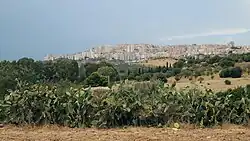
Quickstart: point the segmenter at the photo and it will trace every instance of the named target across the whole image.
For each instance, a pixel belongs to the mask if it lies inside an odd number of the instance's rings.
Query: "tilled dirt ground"
[[[227,126],[212,128],[199,129],[199,128],[185,128],[177,130],[170,128],[144,128],[140,127],[132,128],[134,127],[123,129],[96,129],[92,128],[84,129],[74,129],[70,128],[53,126],[33,127],[24,127],[6,126],[0,129],[0,140],[3,141],[250,141],[250,128],[248,127],[237,126],[231,125],[227,125]]]

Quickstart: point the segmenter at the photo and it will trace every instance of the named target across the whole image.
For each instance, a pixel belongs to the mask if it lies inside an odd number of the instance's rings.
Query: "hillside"
[[[177,62],[177,60],[172,58],[164,58],[160,59],[151,59],[144,61],[143,61],[140,63],[146,66],[166,66],[166,64],[167,62],[172,65],[176,62]]]
[[[240,78],[220,78],[218,74],[216,75],[215,76],[213,80],[211,77],[212,76],[200,76],[204,78],[204,79],[201,84],[198,80],[198,78],[193,80],[190,80],[186,78],[183,78],[176,83],[176,88],[179,90],[186,88],[196,88],[204,90],[206,89],[210,89],[216,92],[223,91],[225,91],[229,89],[232,89],[250,84],[250,76],[244,76]],[[169,78],[169,84],[171,84],[175,81],[174,77],[170,77],[172,78]],[[227,80],[231,81],[231,85],[226,85],[224,81]]]

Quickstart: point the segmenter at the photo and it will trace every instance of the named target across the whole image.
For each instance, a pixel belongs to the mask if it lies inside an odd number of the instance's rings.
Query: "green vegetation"
[[[232,77],[230,73],[229,75],[228,77],[236,78],[241,77],[240,72],[239,74],[240,71],[242,75],[242,71],[249,72],[249,66],[244,66],[244,68],[239,70],[239,68],[235,67],[236,62],[237,63],[246,62],[250,62],[250,53],[247,53],[243,54],[231,54],[224,56],[219,56],[217,55],[215,56],[201,55],[197,57],[187,57],[179,60],[174,64],[174,68],[178,68],[181,69],[180,74],[181,75],[185,77],[194,76],[197,78],[202,75],[212,75],[221,71],[222,70],[227,71],[225,70],[230,69],[230,72],[232,71]]]
[[[168,87],[163,87],[161,83],[157,82],[150,82],[153,84],[146,87],[136,89],[135,84],[122,83],[116,90],[111,90],[107,92],[103,93],[101,97],[96,97],[91,91],[80,88],[64,88],[53,85],[33,85],[28,87],[23,84],[16,90],[7,95],[4,100],[0,101],[1,121],[13,124],[56,124],[73,127],[103,127],[132,126],[152,126],[169,125],[175,123],[183,123],[196,124],[202,126],[209,126],[218,125],[224,123],[247,124],[250,116],[250,88],[249,86],[215,94],[210,92],[202,92],[198,90],[194,90],[179,92],[172,88]]]
[[[242,75],[242,69],[239,67],[235,67],[231,68],[223,69],[219,74],[221,78],[229,78],[227,77],[236,78],[240,78]]]
[[[177,81],[179,81],[183,78],[188,78],[191,82],[194,78],[203,84],[204,79],[202,75],[211,75],[211,79],[214,79],[214,74],[219,72],[220,77],[225,78],[238,78],[242,76],[243,72],[249,72],[248,68],[242,68],[234,66],[236,62],[250,62],[250,54],[230,54],[224,57],[216,56],[189,57],[181,59],[169,66],[167,61],[166,66],[152,67],[137,64],[117,63],[108,63],[104,61],[100,61],[95,63],[83,63],[67,59],[60,59],[52,61],[38,61],[28,58],[23,58],[17,61],[4,61],[0,62],[0,122],[15,124],[56,124],[74,127],[107,127],[130,126],[152,126],[169,125],[175,123],[184,123],[197,124],[201,126],[211,126],[224,123],[247,124],[250,116],[250,86],[224,92],[214,93],[209,89],[205,92],[197,89],[185,90],[180,92],[175,89]],[[97,87],[100,86],[110,86],[104,91],[93,92],[93,89],[86,90],[87,87]],[[164,88],[164,83],[167,83],[169,77],[174,77],[176,81]],[[231,81],[225,81],[225,84],[230,85]]]
[[[226,80],[223,82],[227,85],[231,85],[231,81],[230,80]]]
[[[97,87],[100,86],[107,86],[108,84],[108,79],[105,77],[96,72],[92,72],[94,73],[91,73],[89,77],[88,76],[85,82],[86,85],[89,86]]]
[[[204,78],[203,77],[199,77],[198,80],[201,84],[204,80]]]

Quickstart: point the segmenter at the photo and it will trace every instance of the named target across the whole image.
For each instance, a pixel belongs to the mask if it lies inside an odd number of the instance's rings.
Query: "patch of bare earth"
[[[162,59],[151,59],[143,62],[141,63],[147,66],[166,66],[167,61],[170,66],[170,64],[173,65],[176,61],[177,63],[177,60],[172,58],[166,58]]]
[[[220,78],[218,74],[216,74],[213,80],[211,77],[212,76],[200,76],[204,78],[204,82],[203,80],[201,84],[198,80],[198,78],[196,79],[190,80],[187,78],[181,78],[176,84],[176,88],[179,90],[187,87],[192,88],[198,88],[201,90],[205,90],[205,88],[210,89],[212,89],[214,92],[225,91],[229,89],[233,89],[235,88],[244,86],[250,84],[250,76],[248,75],[246,75],[240,78]],[[172,77],[167,80],[169,80],[168,83],[171,84],[176,81],[174,77]],[[231,81],[231,85],[225,85],[225,80],[229,80]]]
[[[40,127],[22,127],[8,126],[0,129],[0,140],[3,141],[250,141],[250,128],[239,126],[229,125],[224,127],[212,128],[204,128],[206,129],[184,127],[183,129],[178,130],[174,130],[170,128],[142,128],[142,127],[122,129],[99,129],[89,128],[85,129],[61,127],[54,126]]]

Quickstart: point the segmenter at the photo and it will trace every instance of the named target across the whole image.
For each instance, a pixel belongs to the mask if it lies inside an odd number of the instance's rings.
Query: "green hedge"
[[[4,100],[0,101],[0,112],[1,122],[13,124],[34,124],[38,125],[43,124],[57,124],[72,127],[108,127],[131,126],[151,126],[168,125],[175,122],[184,123],[197,124],[201,126],[211,126],[224,123],[243,124],[247,124],[250,114],[250,87],[239,88],[225,92],[216,93],[208,92],[204,93],[198,90],[190,90],[179,92],[172,88],[164,88],[162,85],[155,82],[157,85],[140,90],[134,88],[125,84],[121,84],[117,90],[111,90],[100,97],[96,97],[89,91],[79,88],[75,89],[73,88],[67,89],[54,86],[38,85],[34,85],[30,87],[24,87],[14,91],[7,95]]]

